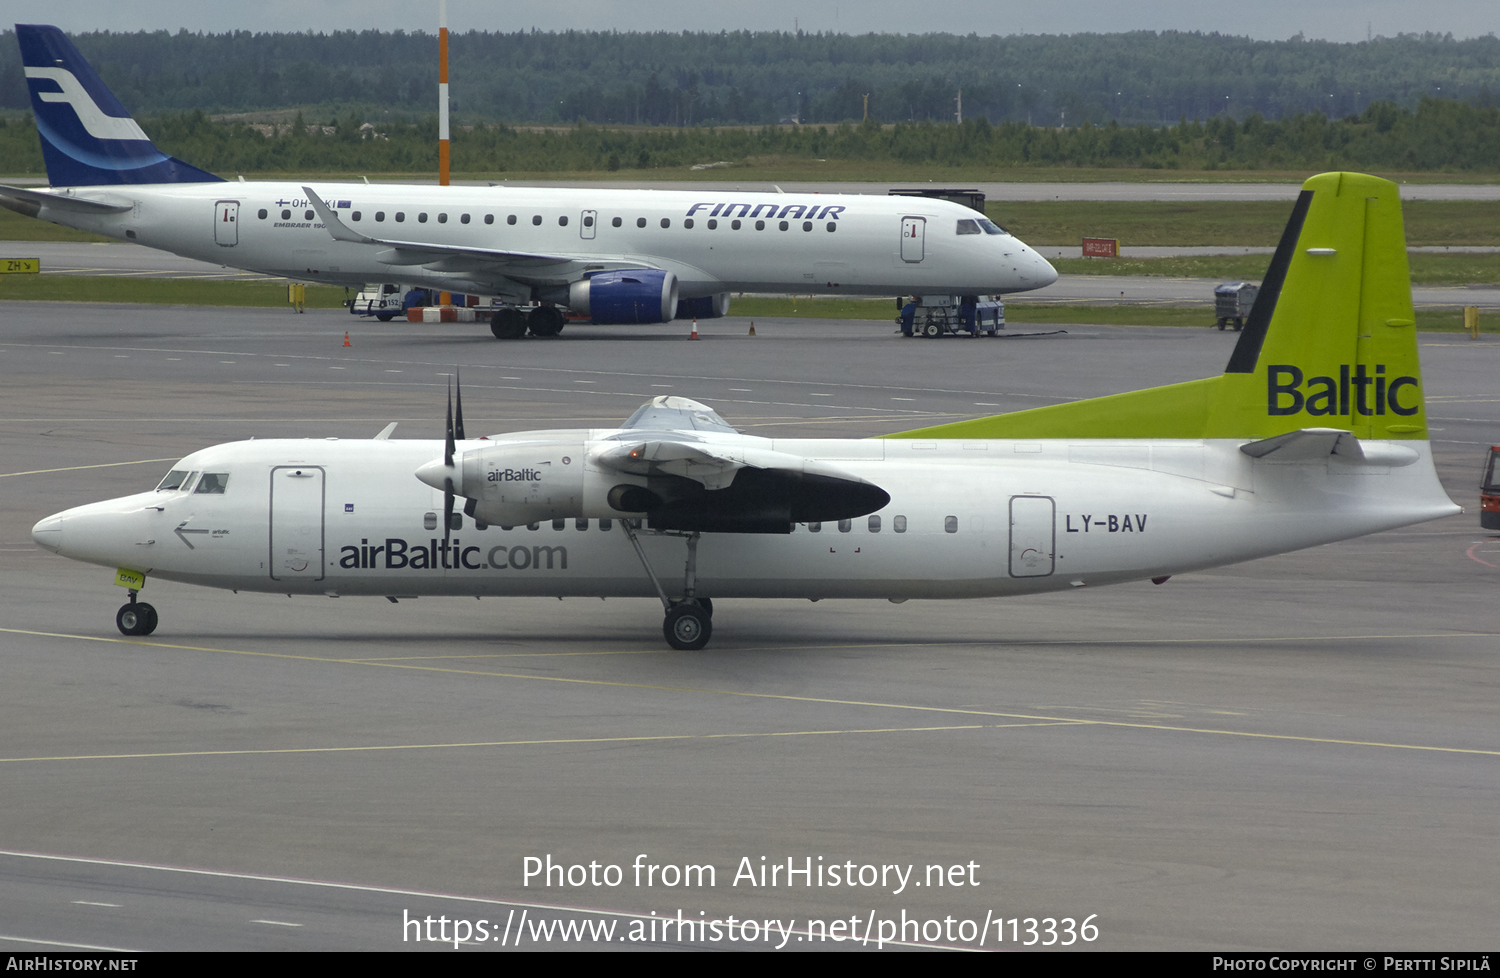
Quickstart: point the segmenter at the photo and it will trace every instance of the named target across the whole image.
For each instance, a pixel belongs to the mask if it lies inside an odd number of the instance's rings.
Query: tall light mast
[[[439,0],[439,185],[448,186],[450,182],[450,136],[449,113],[448,42],[448,33],[446,11],[446,0]]]

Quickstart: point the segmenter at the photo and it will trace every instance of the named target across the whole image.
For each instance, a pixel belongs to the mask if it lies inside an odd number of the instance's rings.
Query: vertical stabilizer
[[[1393,182],[1363,174],[1327,173],[1307,179],[1266,274],[1257,300],[1223,376],[903,433],[889,437],[1018,438],[1266,438],[1307,428],[1342,429],[1364,439],[1426,439],[1427,433],[1399,189]]]
[[[103,186],[137,184],[220,182],[220,178],[160,152],[91,68],[68,38],[55,26],[17,24],[16,33],[49,179],[53,187]]]

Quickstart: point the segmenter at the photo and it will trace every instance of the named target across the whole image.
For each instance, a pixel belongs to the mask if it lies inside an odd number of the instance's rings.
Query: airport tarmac
[[[1500,840],[1500,631],[1495,616],[1500,537],[1480,531],[1475,510],[1482,453],[1500,438],[1500,341],[1430,333],[1420,345],[1439,474],[1465,516],[1177,579],[1017,599],[969,601],[720,601],[708,650],[674,653],[662,643],[659,605],[646,600],[296,598],[148,584],[163,623],[150,639],[123,639],[112,620],[123,597],[109,570],[70,562],[31,545],[31,524],[65,507],[151,487],[179,456],[209,444],[254,436],[368,438],[396,419],[396,437],[439,437],[448,374],[461,365],[469,432],[615,424],[655,393],[691,395],[754,434],[856,437],[1200,377],[1221,371],[1236,337],[1208,329],[1074,327],[1051,337],[909,341],[879,323],[766,320],[700,322],[701,342],[687,341],[682,326],[570,327],[556,340],[494,341],[482,326],[379,324],[332,312],[7,302],[0,328],[0,764],[0,947],[8,952],[201,949],[460,950],[412,936],[403,919],[486,920],[489,948],[696,947],[844,950],[883,921],[916,921],[916,944],[1015,948],[1028,940],[1110,950],[1486,950],[1492,946]],[[616,927],[614,941],[533,937],[552,922]],[[527,885],[525,859],[551,856],[578,885]],[[683,865],[714,866],[714,885],[663,885]],[[660,933],[679,911],[687,921],[721,920],[720,932]],[[832,886],[825,871],[836,864],[860,885]],[[761,867],[775,865],[778,885],[758,886]]]

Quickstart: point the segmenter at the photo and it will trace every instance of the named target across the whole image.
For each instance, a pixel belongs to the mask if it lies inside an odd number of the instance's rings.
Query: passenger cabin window
[[[619,217],[614,217],[611,223],[613,227],[618,228],[622,226],[622,219]]]
[[[807,524],[809,533],[817,533],[821,531],[822,526],[821,522],[811,522]]]
[[[494,222],[494,214],[486,214],[485,216],[484,223],[487,225],[492,225]]]
[[[291,217],[291,211],[288,209],[284,209],[281,213],[281,220],[289,220]]]
[[[360,221],[362,215],[360,211],[353,211],[351,214],[352,221],[356,222]]]
[[[394,216],[394,220],[399,223],[400,222],[404,222],[405,218],[404,212],[396,212]]]
[[[765,222],[762,220],[757,220],[755,223],[755,228],[758,232],[765,229]]]
[[[312,221],[315,216],[315,212],[310,209],[305,211],[304,215],[304,219],[308,221]]]
[[[609,518],[601,518],[599,521],[599,529],[602,531],[609,531],[612,527],[612,520]]]
[[[646,220],[643,216],[642,218],[638,218],[636,224],[638,228],[642,228],[646,227]]]
[[[838,530],[842,533],[847,533],[851,531],[852,527],[852,521],[848,519],[838,521]]]
[[[707,223],[708,229],[712,230],[717,229],[718,223],[716,219],[710,219]]]
[[[193,494],[224,494],[229,477],[227,473],[219,473],[205,472],[195,489]]]
[[[955,516],[946,516],[944,522],[944,530],[948,533],[956,533],[958,529],[958,518]]]
[[[533,226],[539,226],[542,222],[542,215],[534,215],[532,219]]]
[[[868,519],[868,530],[872,533],[878,533],[881,529],[881,517],[878,515],[871,515]]]
[[[381,211],[377,211],[375,215],[375,222],[383,222],[385,219],[385,212]]]
[[[741,229],[742,225],[742,221],[736,219],[731,222],[731,230],[737,230]]]
[[[469,214],[466,213],[461,215],[460,219],[460,223],[465,225],[469,224],[471,219]]]
[[[268,216],[268,211],[265,209],[260,209],[258,212],[258,219],[265,220]]]
[[[779,229],[782,231],[787,231],[789,228],[789,222],[784,220],[779,222]]]
[[[428,220],[428,214],[425,212],[420,212],[417,219],[419,223],[426,223]]]
[[[979,225],[977,221],[972,219],[962,219],[957,221],[956,232],[959,235],[977,235],[981,233]]]
[[[670,227],[670,219],[666,218],[662,218],[660,221],[660,226],[665,229]]]
[[[582,531],[586,531],[589,527],[589,519],[585,518],[575,519],[575,529]]]
[[[804,232],[811,232],[813,229],[813,222],[809,221],[803,221],[803,228]]]
[[[837,223],[833,221],[829,221],[826,228],[829,233],[835,232],[837,227]]]
[[[423,525],[425,530],[436,530],[438,523],[438,518],[436,512],[426,512],[423,517]]]
[[[552,529],[556,531],[564,530],[566,527],[566,521],[565,517],[560,519],[554,519],[552,522]]]
[[[437,223],[443,224],[447,223],[448,219],[448,215],[445,213],[439,213],[437,217]]]
[[[569,221],[567,216],[563,215],[558,218],[558,225],[564,227],[568,225]]]
[[[903,515],[893,516],[892,525],[893,531],[897,533],[902,533],[906,532],[907,526],[907,518]]]
[[[691,217],[684,220],[684,227],[687,229],[692,229],[694,226],[694,221]]]

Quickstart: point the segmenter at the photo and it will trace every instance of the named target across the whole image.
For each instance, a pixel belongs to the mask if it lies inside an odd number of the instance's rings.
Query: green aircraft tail
[[[1265,438],[1310,427],[1343,429],[1365,439],[1422,439],[1427,434],[1399,189],[1392,182],[1360,173],[1324,173],[1306,180],[1225,372],[1218,377],[888,435],[892,438],[1121,438]]]

